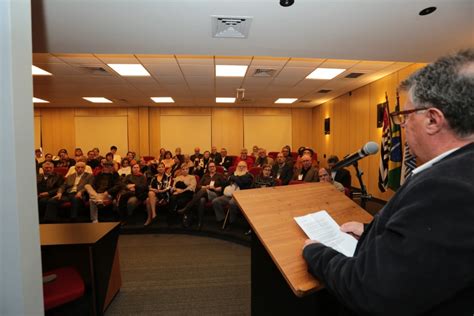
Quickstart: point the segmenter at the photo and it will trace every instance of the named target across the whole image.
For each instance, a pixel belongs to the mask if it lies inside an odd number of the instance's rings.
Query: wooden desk
[[[349,221],[370,222],[373,217],[353,201],[327,183],[309,183],[304,184],[238,191],[233,194],[236,201],[253,230],[252,243],[252,314],[282,314],[286,311],[296,314],[308,311],[315,312],[314,299],[311,295],[317,296],[316,291],[323,286],[319,282],[307,272],[307,266],[302,256],[302,247],[307,237],[295,221],[294,217],[303,215],[325,209],[335,220],[340,225]],[[274,307],[273,311],[268,309]]]
[[[66,224],[40,224],[40,234],[42,253],[43,272],[62,266],[73,266],[78,269],[86,284],[86,290],[91,288],[90,299],[91,314],[102,315],[107,307],[121,287],[121,281],[119,255],[117,245],[120,227],[119,223],[100,223],[94,224],[88,223]]]

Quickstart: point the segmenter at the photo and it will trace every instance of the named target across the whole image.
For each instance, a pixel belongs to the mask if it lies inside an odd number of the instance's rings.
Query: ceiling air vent
[[[85,74],[94,75],[107,76],[111,76],[111,74],[107,72],[107,70],[101,67],[95,66],[78,66],[77,69],[81,72]]]
[[[317,92],[319,93],[328,93],[332,91],[333,90],[322,89]]]
[[[253,72],[252,77],[273,77],[276,72],[276,69],[268,68],[258,68]]]
[[[212,31],[213,37],[220,38],[247,38],[248,36],[250,25],[253,17],[245,16],[211,16],[212,20]]]
[[[304,99],[306,100],[301,100],[297,103],[309,103],[312,101],[310,100]]]
[[[355,73],[351,73],[344,77],[347,78],[351,78],[349,79],[357,78],[363,75],[365,73],[359,73],[353,72]]]

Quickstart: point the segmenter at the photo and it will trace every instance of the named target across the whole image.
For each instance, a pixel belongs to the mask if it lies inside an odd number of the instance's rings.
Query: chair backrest
[[[279,152],[269,152],[268,155],[269,157],[275,160]]]
[[[69,169],[70,168],[64,167],[55,167],[54,170],[54,172],[64,177],[65,177]]]
[[[224,167],[220,166],[216,166],[216,172],[222,174],[226,173],[225,172]]]
[[[274,178],[276,179],[274,179],[276,184],[274,185],[278,186],[281,186],[282,184],[282,180],[280,179]]]
[[[352,199],[352,195],[351,191],[348,187],[344,187],[344,191],[345,195]]]
[[[296,160],[297,162],[298,155],[299,154],[295,152],[291,152],[290,154],[295,162]]]
[[[153,156],[145,156],[141,157],[143,158],[145,162],[147,162],[151,160],[153,160],[156,158]]]
[[[237,157],[238,156],[228,155],[229,159],[230,157],[232,162],[231,165],[234,165]]]
[[[250,173],[255,177],[261,173],[262,168],[260,167],[252,167],[251,169],[250,167],[249,173]]]
[[[228,169],[228,174],[231,175],[235,172],[236,168],[236,166],[230,166]]]
[[[301,180],[291,180],[289,183],[289,185],[293,185],[304,184],[305,182]]]

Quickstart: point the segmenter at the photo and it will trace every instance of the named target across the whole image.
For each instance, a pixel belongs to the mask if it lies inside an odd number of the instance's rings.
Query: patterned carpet
[[[212,238],[177,234],[141,234],[139,235],[121,235],[119,243],[122,275],[122,288],[106,312],[106,316],[119,315],[250,315],[250,248],[229,242]]]

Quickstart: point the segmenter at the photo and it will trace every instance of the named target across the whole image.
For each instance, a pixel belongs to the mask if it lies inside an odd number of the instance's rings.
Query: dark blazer
[[[37,177],[37,193],[48,192],[49,197],[51,197],[55,196],[59,188],[62,184],[64,180],[63,176],[53,172],[49,177],[48,175],[47,180],[44,175],[45,174],[39,174]]]
[[[222,158],[222,156],[219,161],[216,161],[217,164],[225,168],[226,171],[230,166],[234,165],[233,164],[233,160],[232,157],[228,156],[226,156],[225,158],[224,156],[224,161],[221,162]]]
[[[341,183],[344,187],[350,188],[351,186],[351,176],[350,172],[346,169],[344,168],[340,168],[342,169],[337,170],[334,178],[334,181]]]
[[[73,187],[76,179],[77,174],[73,173],[67,177],[65,181],[62,185],[58,190],[58,193],[62,193],[67,192]],[[78,184],[77,188],[77,192],[82,192],[82,194],[85,190],[84,186],[87,184],[92,184],[92,183],[94,179],[93,175],[89,173],[84,173],[81,178]]]
[[[288,185],[288,184],[291,180],[293,176],[293,168],[292,166],[285,163],[285,164],[281,170],[279,176],[278,174],[279,170],[279,166],[277,162],[272,168],[272,175],[275,179],[279,179],[282,181],[282,185]]]
[[[318,182],[319,180],[318,170],[315,168],[314,167],[310,167],[310,168],[306,173],[303,179],[304,182]],[[299,180],[298,177],[301,172],[302,172],[302,168],[298,169],[297,169],[293,176],[293,180]]]
[[[409,178],[365,229],[358,243],[354,258],[350,259],[332,249],[319,244],[310,245],[305,248],[303,254],[308,264],[310,272],[323,282],[330,292],[334,293],[340,301],[352,310],[360,314],[387,315],[472,315],[474,311],[474,178],[474,142],[449,155],[429,168]]]

